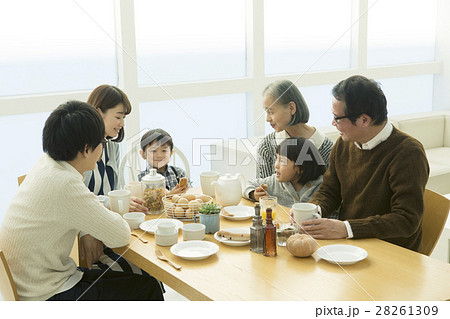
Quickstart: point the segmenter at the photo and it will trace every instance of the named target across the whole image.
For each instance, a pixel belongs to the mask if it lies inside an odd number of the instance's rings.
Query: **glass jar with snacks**
[[[163,213],[164,209],[163,202],[162,200],[166,193],[165,184],[165,178],[161,175],[156,172],[156,169],[151,169],[149,174],[146,175],[141,179],[145,186],[144,193],[144,197],[145,205],[148,209],[148,214],[159,214]]]

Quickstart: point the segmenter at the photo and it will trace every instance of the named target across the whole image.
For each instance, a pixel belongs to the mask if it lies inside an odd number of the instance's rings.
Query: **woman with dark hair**
[[[270,123],[275,132],[271,133],[264,137],[258,145],[257,152],[257,162],[256,177],[263,178],[271,176],[274,172],[274,165],[276,158],[276,147],[285,139],[291,137],[299,137],[311,140],[318,150],[322,158],[324,164],[328,167],[329,157],[333,143],[320,131],[313,127],[306,124],[309,119],[309,111],[306,103],[298,88],[291,81],[285,80],[280,80],[272,83],[267,86],[263,92],[263,104],[266,114],[266,121]]]
[[[96,195],[108,195],[109,191],[122,188],[119,184],[119,179],[120,151],[118,143],[122,141],[124,137],[124,122],[126,115],[130,114],[131,110],[131,104],[125,93],[117,87],[109,85],[101,85],[94,89],[88,98],[87,103],[94,107],[100,115],[104,122],[106,142],[102,156],[96,165],[94,170],[85,172],[84,184]],[[118,255],[110,248],[105,246],[91,238],[84,236],[87,238],[80,241],[80,247],[93,254],[96,263],[94,266],[105,270],[109,268],[113,270],[148,275],[138,267]],[[147,211],[143,200],[133,196],[132,195],[130,203],[130,211]],[[86,241],[90,238],[90,242]]]
[[[269,195],[276,196],[279,204],[290,208],[294,203],[303,202],[308,202],[314,193],[319,189],[326,167],[323,162],[317,149],[312,142],[303,138],[292,137],[284,140],[276,149],[277,158],[274,167],[275,173],[269,177],[250,180],[244,193],[247,198],[258,201],[263,196]],[[267,185],[267,190],[263,189],[263,184]]]
[[[132,109],[131,104],[126,94],[117,87],[105,84],[99,86],[93,90],[88,98],[87,103],[94,107],[100,113],[105,125],[105,137],[108,141],[105,147],[102,158],[98,161],[95,169],[85,173],[85,178],[84,182],[93,193],[97,195],[107,195],[110,190],[120,189],[123,185],[119,185],[119,176],[120,154],[119,144],[124,138],[124,124],[126,115],[130,114]],[[132,196],[130,204],[130,211],[136,211],[147,212],[147,207],[143,205],[145,201]]]

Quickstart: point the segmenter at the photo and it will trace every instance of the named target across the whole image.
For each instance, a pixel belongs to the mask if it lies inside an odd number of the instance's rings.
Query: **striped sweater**
[[[257,150],[256,173],[256,178],[263,178],[271,176],[275,173],[276,149],[279,143],[290,136],[284,131],[281,132],[273,132],[265,136],[258,145]],[[330,152],[333,146],[333,142],[320,131],[316,129],[316,132],[311,136],[310,141],[317,147],[319,152],[328,168]]]

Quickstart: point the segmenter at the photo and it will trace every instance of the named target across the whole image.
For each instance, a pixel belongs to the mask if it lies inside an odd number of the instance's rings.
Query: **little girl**
[[[308,202],[316,190],[318,190],[322,181],[322,176],[326,170],[326,166],[321,157],[317,149],[312,142],[306,139],[297,137],[292,137],[285,140],[279,144],[276,150],[277,156],[275,164],[275,174],[265,178],[258,178],[249,181],[244,194],[247,198],[258,201],[260,197],[268,195],[276,196],[278,199],[278,204],[283,206],[290,207],[295,203],[302,202]],[[267,185],[267,191],[263,188]]]

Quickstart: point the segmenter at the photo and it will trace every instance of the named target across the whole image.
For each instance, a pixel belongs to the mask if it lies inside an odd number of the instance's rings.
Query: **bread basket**
[[[182,220],[193,220],[194,216],[198,214],[200,206],[207,203],[211,203],[213,200],[211,196],[200,194],[185,194],[183,195],[170,195],[163,197],[164,211],[167,217]]]

